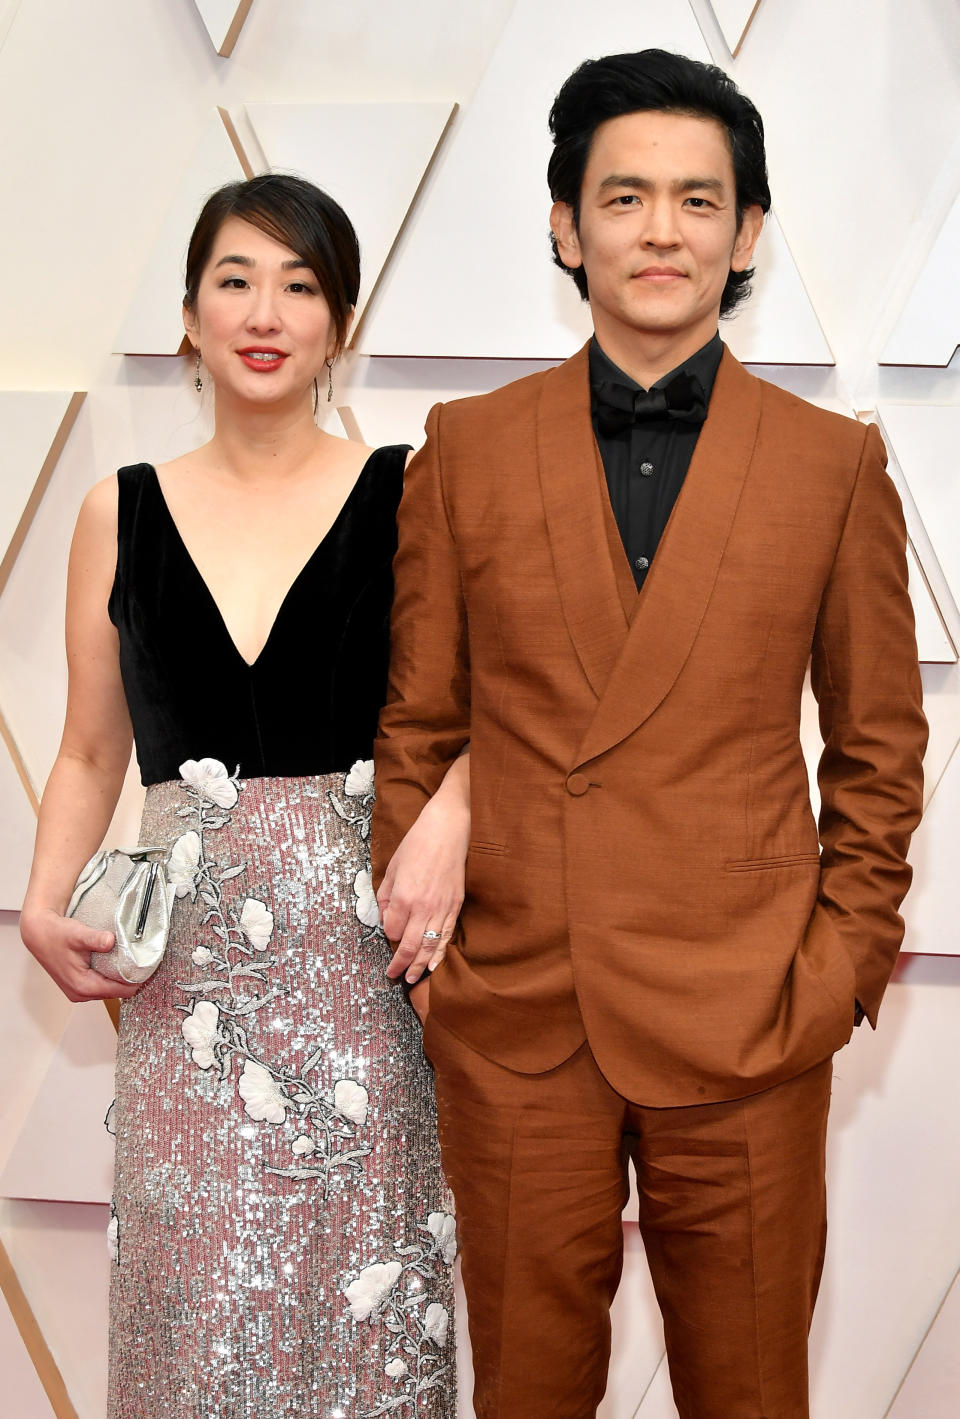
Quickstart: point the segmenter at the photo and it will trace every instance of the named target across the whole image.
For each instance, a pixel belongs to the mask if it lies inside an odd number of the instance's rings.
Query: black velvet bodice
[[[258,659],[250,666],[241,656],[206,585],[183,542],[165,502],[155,470],[148,463],[119,469],[118,556],[108,613],[118,632],[121,675],[132,721],[142,781],[145,785],[176,779],[184,760],[216,757],[245,777],[303,776],[347,770],[356,759],[370,759],[379,711],[385,697],[396,515],[402,489],[406,447],[390,445],[372,453],[334,523],[290,587]]]

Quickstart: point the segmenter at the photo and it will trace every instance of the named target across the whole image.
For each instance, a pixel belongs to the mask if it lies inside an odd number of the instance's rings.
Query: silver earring
[[[327,359],[326,364],[328,371],[328,385],[327,402],[332,402],[334,391],[332,377],[332,362]]]
[[[201,355],[198,349],[196,360],[195,376],[194,381],[195,387],[198,393],[202,392],[203,384],[200,372],[201,362]]]

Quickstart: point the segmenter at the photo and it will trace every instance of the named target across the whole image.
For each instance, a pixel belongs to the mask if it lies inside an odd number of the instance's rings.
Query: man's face
[[[730,271],[748,267],[763,222],[760,207],[747,208],[738,229],[734,172],[726,131],[718,121],[704,117],[642,110],[606,121],[595,132],[583,178],[579,224],[575,226],[571,207],[556,202],[550,218],[562,260],[570,267],[584,266],[597,338],[609,352],[636,334],[665,337],[667,344],[683,346],[682,359],[708,341],[716,329],[723,290]]]

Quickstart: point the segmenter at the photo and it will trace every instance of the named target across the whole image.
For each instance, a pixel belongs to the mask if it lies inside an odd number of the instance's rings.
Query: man
[[[381,868],[462,745],[470,741],[472,825],[461,926],[431,984],[425,1043],[436,1070],[442,1150],[458,1208],[480,1419],[586,1419],[602,1399],[609,1348],[609,1305],[620,1275],[626,1155],[636,1164],[642,1235],[663,1317],[673,1391],[681,1419],[803,1419],[807,1414],[807,1338],[825,1240],[824,1143],[833,1056],[864,1012],[872,1025],[901,941],[908,839],[919,818],[925,729],[907,578],[904,523],[876,429],[824,412],[748,374],[719,342],[718,318],[744,296],[768,198],[761,117],[722,71],[658,50],[587,62],[564,84],[551,113],[554,253],[590,302],[596,338],[567,363],[483,396],[432,410],[425,447],[411,465],[401,512],[390,694],[377,749],[376,863]],[[798,735],[802,683],[810,655],[824,738],[818,842]],[[405,912],[383,896],[388,935]],[[443,923],[423,921],[424,959]]]

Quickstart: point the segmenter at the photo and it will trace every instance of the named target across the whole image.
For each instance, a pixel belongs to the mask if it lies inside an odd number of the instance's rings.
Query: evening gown
[[[177,530],[150,464],[119,470],[118,566],[109,604],[146,796],[140,843],[172,847],[169,874],[176,896],[167,953],[159,970],[121,1010],[115,1107],[116,1167],[111,1222],[109,1419],[356,1419],[389,1414],[411,1419],[453,1419],[455,1412],[451,1266],[456,1248],[452,1210],[439,1163],[432,1080],[409,1002],[384,976],[390,952],[379,928],[367,851],[373,796],[372,742],[385,689],[396,519],[406,450],[398,445],[372,453],[336,521],[292,584],[258,660],[245,663]]]

